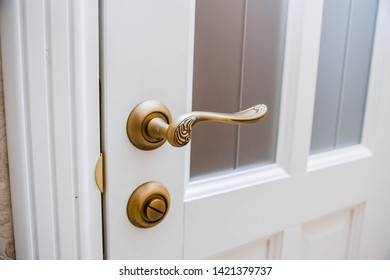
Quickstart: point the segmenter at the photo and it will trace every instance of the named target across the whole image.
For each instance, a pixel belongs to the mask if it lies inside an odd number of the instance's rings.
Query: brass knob
[[[197,111],[181,115],[172,121],[172,117],[168,108],[160,102],[155,100],[143,101],[135,107],[130,114],[127,121],[127,134],[129,139],[133,145],[142,150],[152,150],[158,148],[167,140],[172,146],[181,147],[189,143],[191,137],[192,127],[196,124],[204,122],[220,122],[232,124],[247,124],[257,122],[264,118],[267,113],[267,108],[265,104],[260,104],[239,112],[229,114],[223,113],[205,112]]]
[[[165,186],[158,182],[149,182],[141,185],[134,191],[129,199],[127,207],[127,211],[128,217],[131,223],[136,226],[142,228],[147,228],[152,227],[160,223],[165,217],[168,212],[170,204],[170,198],[169,193]]]

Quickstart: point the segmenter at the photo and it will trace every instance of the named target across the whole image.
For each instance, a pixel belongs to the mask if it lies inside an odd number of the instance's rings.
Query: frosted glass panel
[[[363,126],[365,103],[367,91],[371,57],[378,1],[374,0],[325,0],[324,5],[323,24],[322,29],[316,97],[311,146],[311,153],[317,153],[360,143]]]
[[[267,118],[259,123],[246,126],[207,123],[195,127],[192,135],[191,146],[191,177],[213,173],[226,172],[255,165],[262,165],[274,162],[275,156],[281,85],[287,8],[287,0],[196,0],[196,7],[194,69],[193,96],[193,110],[224,112],[235,112],[260,103],[267,104],[270,113]]]

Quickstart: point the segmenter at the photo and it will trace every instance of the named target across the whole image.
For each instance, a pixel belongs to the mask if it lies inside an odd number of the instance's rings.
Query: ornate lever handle
[[[181,115],[172,121],[172,117],[168,108],[160,102],[155,100],[149,100],[138,104],[129,115],[127,123],[127,133],[130,140],[137,148],[144,150],[150,150],[155,149],[162,145],[167,140],[172,146],[181,147],[185,145],[190,141],[192,128],[196,124],[204,122],[220,122],[234,124],[247,124],[257,122],[264,118],[267,113],[267,108],[265,104],[260,104],[239,112],[229,114],[197,111]]]

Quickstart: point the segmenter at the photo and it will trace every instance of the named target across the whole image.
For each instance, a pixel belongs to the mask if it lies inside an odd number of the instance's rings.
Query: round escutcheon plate
[[[140,186],[134,191],[129,199],[127,207],[127,214],[129,219],[132,224],[138,227],[143,228],[147,228],[155,226],[163,220],[167,214],[169,210],[170,204],[170,196],[168,191],[165,186],[158,182],[153,181],[145,183]]]

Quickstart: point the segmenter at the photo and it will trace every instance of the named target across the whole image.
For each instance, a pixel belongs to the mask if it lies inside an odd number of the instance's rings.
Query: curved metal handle
[[[162,145],[167,140],[172,146],[181,147],[190,142],[193,125],[204,122],[220,122],[234,124],[247,124],[257,122],[264,118],[267,113],[267,108],[265,104],[260,104],[239,112],[230,114],[198,111],[184,114],[179,116],[172,121],[169,109],[163,104],[158,101],[150,100],[141,103],[135,107],[129,116],[127,124],[127,133],[130,140],[137,148],[144,150],[152,150]]]

